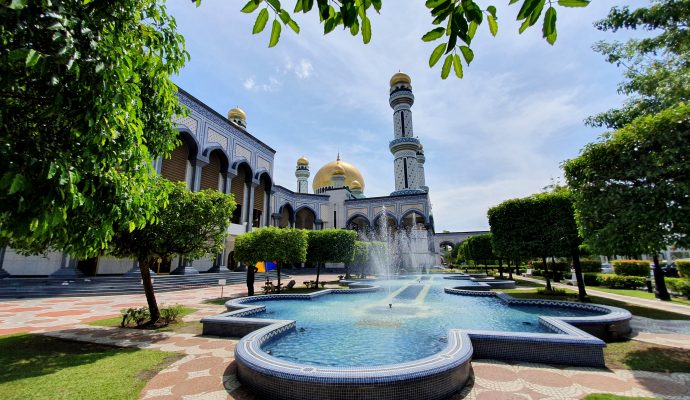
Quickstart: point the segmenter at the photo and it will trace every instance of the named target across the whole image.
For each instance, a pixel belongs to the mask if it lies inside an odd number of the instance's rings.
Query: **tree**
[[[346,264],[346,279],[350,279],[350,265],[355,266],[359,266],[359,275],[363,275],[365,266],[369,259],[369,255],[368,242],[360,241],[355,241],[353,256],[352,261]]]
[[[354,256],[357,234],[354,230],[336,229],[325,229],[321,230],[313,230],[307,231],[308,242],[307,253],[307,260],[317,265],[317,271],[316,284],[318,288],[320,274],[321,264],[326,262],[339,263],[348,263],[352,261]]]
[[[445,54],[445,58],[441,69],[441,77],[446,80],[452,67],[457,77],[463,78],[463,60],[469,66],[475,56],[470,46],[478,28],[486,18],[490,35],[496,36],[498,29],[497,7],[490,5],[483,9],[473,0],[427,0],[425,4],[430,11],[433,26],[438,26],[423,35],[422,40],[428,42],[444,39],[432,51],[429,61],[430,67],[434,67]],[[324,34],[330,33],[338,26],[348,29],[353,36],[361,34],[364,44],[369,43],[372,33],[371,23],[367,14],[372,7],[378,14],[382,7],[382,0],[316,0],[319,20],[324,26]],[[542,0],[522,0],[516,19],[522,22],[519,33],[541,21],[543,37],[551,44],[555,43],[557,35],[556,26],[557,13],[555,4],[565,7],[583,7],[588,5],[591,0],[561,0],[549,3],[544,13],[546,3]],[[270,19],[270,13],[274,14],[269,41],[269,48],[278,44],[282,29],[281,23],[297,33],[301,30],[289,13],[278,0],[249,0],[241,10],[245,13],[252,13],[259,9],[253,29],[254,34],[262,33]],[[293,12],[308,14],[315,6],[315,0],[296,0]],[[202,0],[193,0],[199,5]],[[511,0],[510,5],[519,1]]]
[[[131,231],[128,225],[121,226],[111,243],[109,253],[119,257],[132,257],[137,259],[151,316],[151,322],[155,323],[159,317],[159,312],[150,275],[150,268],[156,261],[178,255],[190,260],[221,252],[225,244],[227,232],[235,205],[233,197],[216,191],[208,190],[197,192],[189,192],[182,183],[172,183],[161,177],[151,179],[150,191],[156,192],[157,197],[166,197],[166,203],[161,205],[155,216],[155,222]]]
[[[247,264],[253,265],[260,261],[274,261],[278,263],[278,291],[280,292],[281,263],[300,263],[306,261],[307,249],[307,234],[306,230],[271,227],[263,227],[250,232],[245,233],[235,238],[235,246],[234,250],[235,258],[240,261]]]
[[[474,260],[476,264],[483,263],[487,274],[488,276],[488,268],[487,264],[489,260],[496,260],[491,244],[491,234],[483,234],[481,235],[471,236],[465,241],[467,254],[466,255],[468,258]]]
[[[687,83],[690,79],[690,37],[688,21],[690,20],[690,3],[686,0],[654,0],[650,7],[643,7],[633,10],[628,7],[613,7],[606,18],[594,24],[599,30],[616,32],[621,29],[635,30],[639,29],[655,33],[655,36],[639,39],[629,39],[625,43],[615,42],[598,42],[593,49],[605,56],[607,61],[623,67],[626,80],[619,85],[619,93],[628,96],[623,106],[591,117],[587,121],[589,125],[618,129],[631,123],[635,118],[645,115],[651,115],[684,102],[690,101],[690,87]]]
[[[150,0],[87,1],[77,0],[53,1],[2,1],[0,12],[0,132],[0,241],[23,253],[35,253],[53,249],[67,252],[76,257],[93,257],[104,251],[121,226],[131,230],[148,226],[154,221],[158,205],[165,201],[163,192],[150,190],[152,171],[151,160],[172,150],[177,143],[172,117],[186,113],[175,96],[176,88],[169,76],[179,72],[187,57],[182,37],[176,33],[175,22],[161,2]]]
[[[669,245],[687,247],[690,243],[690,158],[687,151],[690,145],[690,105],[682,104],[653,115],[638,118],[628,125],[614,132],[607,138],[600,142],[587,145],[580,156],[563,164],[566,176],[574,194],[578,224],[587,245],[601,254],[619,254],[623,255],[648,254],[653,256],[657,298],[670,300],[659,263],[658,253]]]

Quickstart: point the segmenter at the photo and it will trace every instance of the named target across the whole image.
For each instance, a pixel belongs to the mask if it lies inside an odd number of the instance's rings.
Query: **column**
[[[255,189],[258,185],[258,184],[254,182],[250,182],[247,186],[248,191],[246,212],[247,222],[246,231],[248,232],[252,230],[254,205]]]

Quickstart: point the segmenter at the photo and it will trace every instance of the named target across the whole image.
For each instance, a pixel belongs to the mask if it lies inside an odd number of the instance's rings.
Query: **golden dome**
[[[246,113],[241,109],[238,107],[229,110],[227,116],[229,120],[238,119],[245,120],[246,122],[247,117]]]
[[[305,156],[301,156],[297,161],[297,165],[304,166],[310,165],[308,160]]]
[[[390,86],[392,87],[399,83],[405,83],[409,85],[411,85],[411,79],[407,74],[400,72],[398,72],[393,75],[390,80]]]
[[[335,161],[329,162],[319,169],[313,178],[312,187],[315,193],[319,189],[326,187],[332,186],[331,177],[337,169],[341,169],[344,173],[345,177],[344,186],[352,187],[353,181],[359,181],[362,190],[365,188],[364,179],[360,171],[354,165],[338,159]]]
[[[333,169],[331,173],[332,177],[334,175],[345,175],[345,171],[344,170],[339,164],[339,161],[337,164]]]
[[[350,185],[350,189],[355,190],[362,190],[362,186],[360,182],[357,180],[353,180]]]

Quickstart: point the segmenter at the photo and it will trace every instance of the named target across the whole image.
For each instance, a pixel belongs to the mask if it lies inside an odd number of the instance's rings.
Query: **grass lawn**
[[[653,319],[670,320],[690,320],[690,316],[641,306],[621,301],[604,298],[589,294],[589,297],[593,303],[619,307],[629,310],[634,315]],[[504,292],[516,298],[533,299],[567,300],[572,301],[577,301],[577,293],[573,291],[568,291],[562,295],[543,295],[536,293],[536,289],[532,290],[508,289],[500,289]]]
[[[0,396],[3,400],[18,399],[70,399],[136,399],[147,381],[157,372],[181,357],[177,354],[151,350],[129,349],[93,344],[66,341],[38,335],[21,334],[0,337]]]
[[[647,291],[632,289],[614,289],[603,287],[598,286],[596,287],[588,287],[587,290],[592,289],[590,290],[598,291],[634,297],[645,299],[654,300],[655,298],[654,293],[648,293]],[[678,297],[673,297],[671,301],[673,303],[677,303],[686,305],[690,305],[690,300],[684,298]]]
[[[177,321],[166,326],[156,328],[155,330],[161,332],[169,332],[201,334],[202,330],[202,324],[198,321],[186,322],[181,320],[183,317],[197,311],[195,308],[187,307],[183,307]],[[110,327],[120,327],[122,316],[109,318],[89,322],[88,325]]]
[[[628,341],[607,343],[604,353],[606,367],[612,369],[619,369],[640,370],[660,372],[679,372],[686,373],[690,372],[690,350],[641,342],[633,340]]]

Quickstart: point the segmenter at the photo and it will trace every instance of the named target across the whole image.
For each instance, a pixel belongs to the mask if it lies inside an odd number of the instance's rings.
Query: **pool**
[[[347,289],[330,289],[308,294],[267,295],[231,300],[225,304],[229,312],[202,319],[204,335],[243,337],[236,347],[235,356],[239,380],[265,399],[301,399],[306,397],[337,399],[405,399],[410,398],[443,399],[462,389],[470,377],[471,358],[487,358],[603,367],[603,338],[628,333],[631,315],[627,310],[601,305],[555,301],[515,299],[503,293],[475,290],[485,283],[472,284],[463,279],[463,289],[457,289],[457,283],[438,276],[431,276],[353,284]]]

